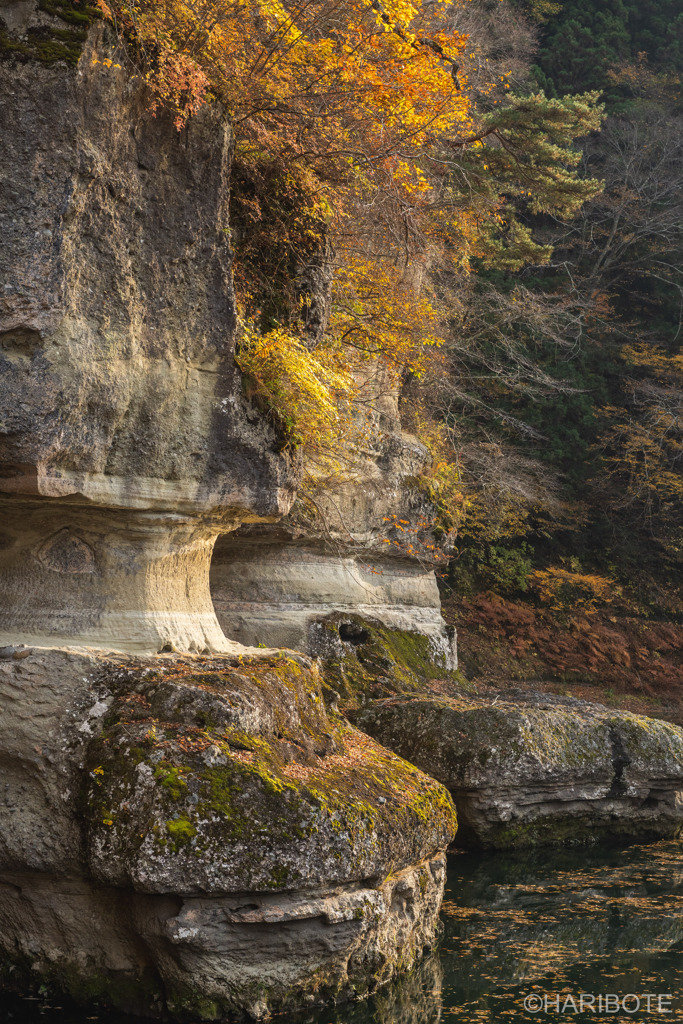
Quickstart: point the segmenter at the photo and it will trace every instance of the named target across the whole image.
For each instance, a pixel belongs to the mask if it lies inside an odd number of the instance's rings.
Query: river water
[[[517,1024],[532,1021],[626,1022],[683,1022],[683,843],[670,842],[626,847],[589,846],[509,854],[462,854],[450,856],[447,891],[443,909],[444,932],[438,949],[410,975],[387,987],[371,1001],[303,1015],[277,1015],[272,1024]],[[15,1024],[132,1024],[131,1018],[56,1008],[37,1001],[21,1001],[0,1009],[0,1021]]]

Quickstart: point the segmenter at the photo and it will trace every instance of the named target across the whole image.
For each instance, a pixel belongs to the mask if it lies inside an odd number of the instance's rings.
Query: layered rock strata
[[[408,560],[384,559],[372,554],[357,555],[323,544],[299,543],[281,527],[271,530],[242,528],[233,536],[225,535],[217,543],[211,569],[211,591],[218,619],[225,631],[246,645],[265,640],[270,646],[292,647],[315,653],[311,644],[312,626],[333,613],[371,618],[388,626],[433,638],[433,647],[450,667],[455,662],[454,645],[441,616],[439,592],[433,569]]]
[[[45,985],[74,997],[156,1017],[211,1019],[243,1013],[258,1019],[277,1009],[366,994],[413,961],[434,940],[444,881],[444,849],[456,830],[453,804],[443,787],[325,710],[317,672],[292,658],[242,659],[167,656],[133,659],[75,651],[24,648],[0,661],[4,803],[0,813],[0,935],[4,980],[18,987]]]
[[[227,214],[232,137],[219,104],[208,106],[180,133],[161,111],[153,118],[142,82],[130,79],[96,8],[5,1],[0,7],[0,175],[3,181],[0,326],[0,745],[4,802],[0,809],[0,981],[21,991],[41,987],[150,1016],[181,1020],[251,1015],[365,994],[414,961],[434,937],[443,885],[443,851],[455,832],[455,812],[446,790],[325,710],[318,676],[300,656],[249,659],[247,649],[225,638],[212,607],[207,577],[215,538],[243,523],[272,523],[289,510],[300,474],[296,461],[280,451],[274,431],[246,399],[233,357],[235,324]],[[173,650],[239,653],[234,660],[157,654]]]
[[[271,646],[282,645],[313,652],[311,625],[334,612],[371,617],[386,626],[430,637],[435,656],[448,668],[455,668],[457,659],[454,636],[445,629],[435,571],[435,546],[431,528],[432,511],[424,492],[415,484],[429,458],[426,448],[416,438],[402,431],[396,392],[378,370],[363,393],[363,415],[367,421],[367,440],[363,451],[349,452],[350,465],[322,482],[313,503],[299,502],[291,514],[275,526],[248,526],[218,540],[211,569],[211,590],[217,616],[225,632],[249,645],[261,640]]]
[[[364,731],[446,785],[454,797],[460,821],[459,844],[488,848],[507,848],[541,844],[590,841],[605,837],[674,837],[683,829],[683,730],[669,723],[568,698],[518,692],[487,698],[469,695],[399,694],[366,704],[351,717]]]
[[[272,431],[242,397],[240,374],[233,361],[235,315],[228,240],[228,197],[232,133],[219,106],[206,107],[179,135],[168,116],[151,116],[143,86],[128,78],[101,22],[95,22],[79,46],[84,52],[75,70],[29,47],[53,34],[56,47],[71,30],[69,4],[57,5],[66,22],[34,3],[3,3],[0,47],[7,53],[36,58],[23,63],[0,60],[0,177],[2,181],[0,280],[0,642],[83,643],[111,648],[156,651],[168,644],[183,649],[228,649],[211,604],[207,578],[215,538],[243,522],[274,521],[287,511],[294,497],[298,471],[277,448]]]

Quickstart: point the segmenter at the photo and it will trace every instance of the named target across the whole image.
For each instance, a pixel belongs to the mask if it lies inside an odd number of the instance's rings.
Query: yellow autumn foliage
[[[542,570],[536,570],[529,575],[529,587],[536,592],[542,603],[555,610],[565,610],[578,609],[584,612],[593,612],[598,605],[612,602],[619,592],[613,580],[599,575],[585,574],[555,566]]]
[[[371,261],[362,253],[348,253],[337,268],[332,295],[332,308],[328,329],[327,343],[337,348],[345,347],[360,361],[373,360],[380,356],[396,380],[407,370],[420,377],[432,352],[443,344],[439,311],[434,301],[426,294],[419,292],[400,269],[388,261]]]
[[[243,216],[231,221],[235,276],[244,321],[237,362],[250,379],[251,394],[268,409],[289,447],[304,449],[310,460],[341,456],[352,443],[354,376],[370,360],[382,361],[395,387],[411,374],[420,377],[443,343],[448,317],[438,308],[439,274],[467,272],[475,258],[510,269],[547,254],[511,212],[510,196],[531,197],[530,175],[536,186],[530,207],[533,212],[571,212],[598,188],[597,182],[578,184],[573,138],[598,127],[597,93],[566,102],[533,95],[499,102],[509,74],[490,75],[455,14],[468,0],[335,0],[320,5],[281,0],[95,0],[117,34],[129,69],[146,80],[152,110],[169,109],[179,130],[208,102],[219,102],[228,115],[234,140],[231,208]],[[435,460],[429,487],[450,531],[460,517],[459,471],[450,455]],[[312,331],[305,317],[322,293],[308,273],[314,268],[334,278],[331,306]],[[536,0],[545,11],[550,0]]]
[[[326,349],[310,351],[299,338],[281,327],[262,334],[253,324],[241,322],[240,339],[236,360],[248,380],[248,393],[267,409],[283,435],[283,445],[292,449],[303,448],[309,459],[321,464],[333,460],[345,437],[352,429],[351,408],[357,385],[352,374],[341,363],[336,354]]]
[[[460,466],[454,456],[453,446],[444,424],[429,417],[424,410],[413,409],[413,418],[412,427],[420,441],[426,446],[431,457],[431,462],[425,468],[418,482],[434,508],[435,518],[433,525],[439,533],[446,536],[452,541],[459,533],[463,523],[466,519],[471,505],[471,500],[465,495]]]

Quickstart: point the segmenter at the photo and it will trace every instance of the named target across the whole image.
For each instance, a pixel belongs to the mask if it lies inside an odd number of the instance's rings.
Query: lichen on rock
[[[445,784],[454,796],[460,820],[458,842],[474,846],[504,848],[542,844],[591,842],[602,837],[673,837],[683,829],[683,730],[673,724],[568,698],[516,691],[488,697],[462,693],[397,695],[366,705],[352,716],[355,722],[375,738]]]
[[[94,876],[105,882],[147,892],[180,891],[187,893],[264,892],[338,884],[379,877],[396,867],[414,863],[446,845],[453,825],[453,811],[441,787],[346,723],[325,713],[317,673],[284,658],[231,668],[207,666],[201,675],[180,666],[165,671],[162,682],[147,674],[127,689],[108,717],[106,728],[89,750],[88,824],[89,864]]]
[[[0,946],[16,970],[5,982],[44,984],[80,999],[176,1020],[209,1019],[244,1012],[258,1018],[277,1008],[293,1008],[366,994],[412,963],[435,940],[444,881],[444,851],[456,831],[455,811],[447,790],[325,708],[317,669],[300,656],[210,657],[170,655],[138,658],[33,648],[24,657],[0,662],[0,694],[5,712],[0,738],[6,753],[6,842],[0,849]],[[32,737],[51,737],[38,755]],[[33,705],[43,709],[40,720],[28,713]]]
[[[307,650],[321,660],[323,687],[326,700],[346,713],[351,712],[370,700],[396,693],[416,693],[421,691],[429,681],[447,679],[454,683],[463,683],[464,679],[453,666],[455,660],[451,645],[453,638],[426,635],[417,631],[395,628],[378,620],[352,613],[337,612],[310,622]]]

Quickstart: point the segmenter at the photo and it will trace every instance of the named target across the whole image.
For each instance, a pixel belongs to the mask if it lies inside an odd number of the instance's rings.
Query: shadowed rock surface
[[[445,685],[456,686],[462,677],[451,668],[454,658],[450,637],[431,636],[408,630],[394,629],[375,619],[364,618],[356,614],[335,613],[310,623],[307,648],[320,661],[325,699],[329,704],[350,717],[368,702],[387,695],[428,691],[431,684],[442,681]]]

